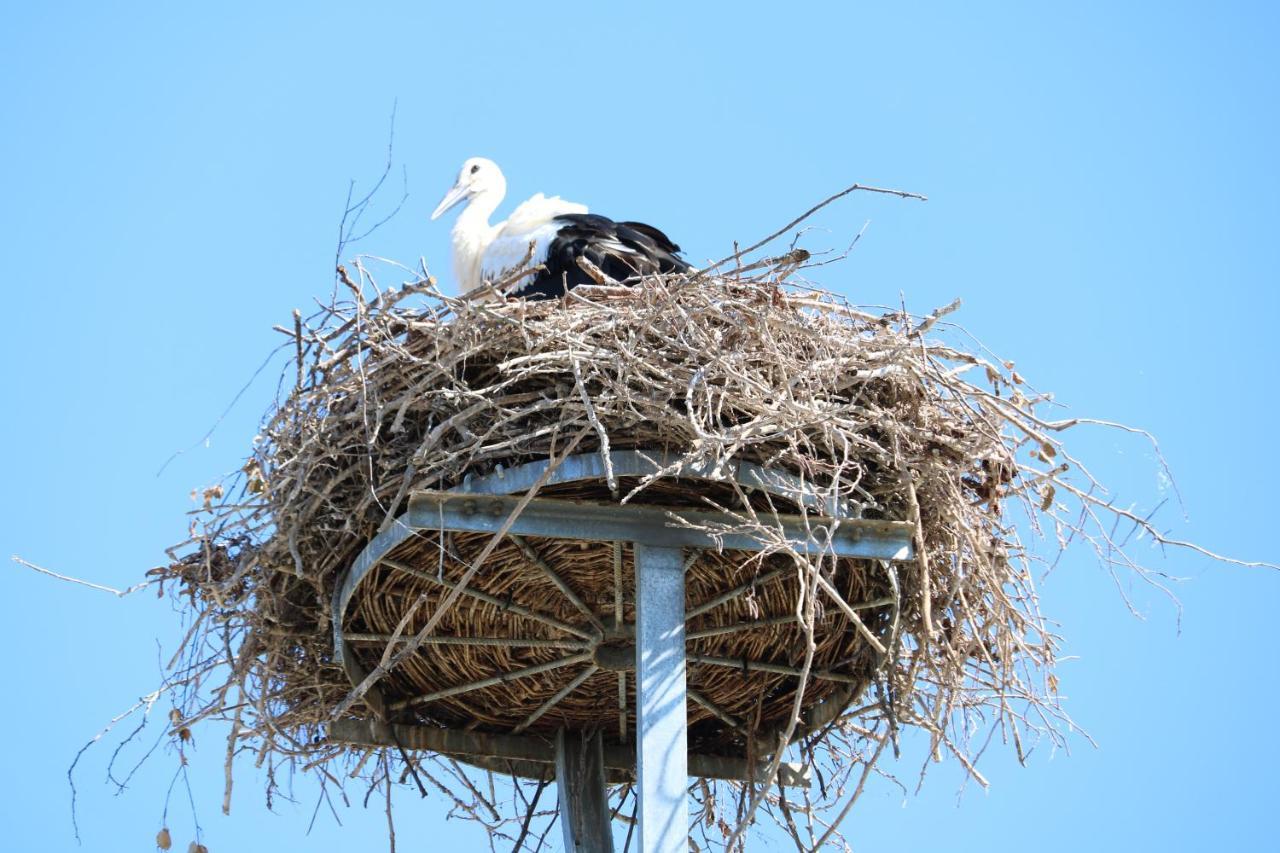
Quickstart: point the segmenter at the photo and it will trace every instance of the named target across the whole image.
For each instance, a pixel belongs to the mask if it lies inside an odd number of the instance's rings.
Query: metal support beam
[[[507,531],[518,536],[548,537],[586,541],[628,541],[659,547],[687,547],[758,551],[784,544],[800,553],[901,561],[913,559],[914,528],[910,523],[857,519],[835,519],[814,515],[769,515],[765,520],[780,535],[780,541],[767,541],[742,530],[743,520],[732,513],[689,509],[676,510],[644,505],[585,502],[536,497],[528,502]],[[518,497],[474,495],[426,490],[413,493],[406,516],[408,529],[497,533],[523,499]]]
[[[602,741],[599,731],[587,735],[580,732],[567,732],[561,728],[556,737],[556,775],[559,798],[559,809],[564,841],[564,848],[567,853],[613,853],[611,820],[604,768]]]
[[[684,558],[680,547],[651,546],[638,542],[634,545],[637,612],[636,651],[639,826],[639,850],[643,853],[678,853],[687,849],[688,815],[686,792],[688,780],[684,589]]]
[[[409,750],[426,750],[454,756],[461,760],[503,773],[514,773],[530,778],[540,778],[547,765],[555,762],[554,746],[544,738],[528,735],[507,735],[449,729],[431,726],[398,724],[390,725],[375,720],[341,719],[328,723],[327,732],[329,742],[374,747],[402,747]],[[763,783],[768,762],[762,760],[753,767],[742,757],[693,753],[688,756],[688,772],[694,777]],[[632,745],[605,745],[603,752],[606,775],[611,784],[635,780],[636,752]],[[780,766],[776,784],[787,787],[808,787],[811,781],[809,768],[804,764],[785,762]]]

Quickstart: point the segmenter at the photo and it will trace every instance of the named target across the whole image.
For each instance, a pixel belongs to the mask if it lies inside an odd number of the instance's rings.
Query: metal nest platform
[[[1069,726],[1056,691],[1057,636],[1042,612],[1019,522],[1075,540],[1107,544],[1117,511],[1067,451],[1051,402],[986,350],[930,334],[951,306],[924,317],[869,313],[831,294],[737,273],[721,280],[659,278],[623,292],[575,293],[564,302],[471,303],[412,288],[370,290],[363,276],[314,317],[295,320],[292,388],[269,413],[240,472],[207,489],[188,538],[150,576],[175,599],[184,618],[179,724],[230,718],[235,749],[251,744],[269,797],[298,772],[386,795],[430,776],[491,839],[542,840],[552,818],[540,796],[555,775],[566,803],[608,800],[622,825],[689,829],[644,849],[738,849],[761,819],[809,850],[840,842],[838,825],[886,744],[914,729],[969,770],[994,731],[1016,746],[1043,735],[1060,745]],[[684,802],[700,811],[696,828],[684,821]],[[656,801],[670,810],[655,824],[649,811]]]
[[[764,766],[747,763],[773,751],[792,711],[806,648],[795,610],[802,576],[796,560],[820,561],[821,607],[814,629],[816,649],[806,683],[799,735],[832,721],[870,683],[897,621],[897,580],[890,561],[912,560],[912,524],[844,517],[843,508],[822,502],[797,477],[744,463],[727,470],[704,470],[658,452],[626,451],[568,456],[551,469],[545,461],[471,480],[448,492],[414,492],[407,512],[369,543],[341,580],[333,600],[334,648],[354,685],[425,627],[447,595],[457,597],[414,653],[381,679],[366,701],[385,720],[340,720],[328,728],[331,741],[428,749],[504,773],[545,778],[557,760],[596,768],[572,775],[576,789],[562,791],[561,802],[586,802],[565,817],[566,832],[597,822],[605,782],[639,781],[642,850],[673,849],[685,836],[684,795],[688,775],[758,781]],[[803,770],[782,765],[777,783],[806,784]],[[476,556],[504,529],[480,571],[465,577]],[[617,499],[643,482],[645,488],[624,504]]]

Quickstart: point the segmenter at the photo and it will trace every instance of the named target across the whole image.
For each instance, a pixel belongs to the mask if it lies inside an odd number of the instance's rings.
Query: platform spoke
[[[614,622],[615,628],[623,624],[623,599],[622,578],[623,556],[623,543],[614,541],[612,547],[614,582]]]
[[[711,627],[695,631],[689,631],[686,636],[689,640],[710,638],[738,632],[799,622],[795,614],[786,616],[770,617],[753,620],[749,620],[728,625]]]
[[[743,725],[733,716],[693,688],[687,688],[687,694],[689,698],[709,711],[720,720],[744,735],[749,734]]]
[[[570,682],[558,691],[512,730],[513,734],[518,734],[522,732],[535,722],[555,705],[560,702],[598,670],[598,666],[592,664]]]
[[[888,652],[875,634],[870,631],[855,610],[820,572],[815,572],[814,576],[819,586],[837,606],[841,609],[867,641],[876,651],[882,660]]]
[[[768,583],[792,567],[780,567],[757,576],[751,580],[712,598],[702,604],[688,610],[686,614],[686,620],[695,617],[711,610],[731,600],[756,587]]]
[[[626,671],[618,671],[618,721],[619,739],[621,743],[627,743],[627,710],[626,687]]]
[[[604,633],[604,627],[595,613],[583,602],[581,598],[560,576],[555,570],[550,567],[531,545],[520,536],[513,534],[508,534],[508,538],[514,543],[528,562],[539,570],[561,593],[600,633]]]
[[[692,663],[718,666],[753,672],[771,673],[799,677],[803,671],[796,667],[770,663],[695,654],[687,654],[687,660]],[[809,677],[852,684],[860,684],[865,680],[857,676],[820,669],[810,669]]]
[[[590,643],[568,640],[524,638],[445,636],[428,636],[421,641],[423,645],[448,645],[562,649],[574,651],[587,651],[590,647]],[[345,633],[343,638],[345,642],[356,643],[406,643],[414,639],[412,634],[397,635],[377,633]]]
[[[543,673],[559,668],[589,661],[593,656],[589,653],[582,653],[553,661],[528,667],[518,670],[439,690],[416,697],[391,704],[392,710],[402,710],[406,708],[421,705],[460,694],[490,687],[510,681]]]
[[[572,634],[587,640],[593,640],[595,635],[589,631],[576,627],[550,616],[533,611],[521,605],[469,588],[460,588],[461,594],[498,607],[503,610],[540,622],[563,632]],[[381,562],[394,569],[411,575],[449,590],[458,589],[459,585],[450,581],[439,578],[432,574],[385,557]]]

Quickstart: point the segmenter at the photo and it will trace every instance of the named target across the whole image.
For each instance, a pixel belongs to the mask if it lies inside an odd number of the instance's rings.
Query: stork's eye
[[[474,174],[480,170],[480,164],[475,164],[471,168],[469,173]]]

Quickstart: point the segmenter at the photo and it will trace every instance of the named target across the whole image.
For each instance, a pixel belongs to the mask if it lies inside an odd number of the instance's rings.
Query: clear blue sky
[[[963,296],[963,324],[1076,415],[1122,420],[1157,432],[1186,498],[1186,518],[1172,506],[1160,517],[1176,533],[1246,558],[1280,560],[1274,523],[1280,152],[1280,15],[1273,4],[987,4],[739,3],[714,9],[684,4],[299,4],[285,13],[254,5],[10,4],[0,62],[0,238],[6,263],[0,550],[112,586],[130,585],[184,534],[189,491],[237,468],[273,388],[269,375],[253,386],[209,441],[155,474],[170,453],[197,442],[279,339],[270,327],[329,291],[335,233],[349,178],[367,185],[381,169],[392,105],[398,101],[395,160],[407,170],[409,197],[400,216],[357,249],[447,272],[447,225],[426,220],[464,157],[481,153],[503,164],[515,199],[543,190],[663,227],[696,259],[719,257],[855,180],[927,193],[928,204],[857,195],[820,214],[810,249],[841,245],[870,218],[857,252],[820,281],[858,301],[927,310]],[[1060,675],[1070,711],[1099,744],[1075,738],[1070,756],[1038,749],[1025,770],[997,750],[982,764],[994,787],[985,794],[942,766],[917,797],[877,781],[846,827],[860,849],[1036,850],[1274,850],[1277,675],[1274,622],[1280,577],[1172,553],[1158,566],[1180,577],[1184,617],[1141,584],[1130,589],[1145,621],[1128,616],[1109,577],[1080,551],[1044,583],[1043,603],[1068,639]],[[7,652],[0,810],[8,850],[72,850],[66,767],[83,741],[158,680],[158,662],[178,639],[169,603],[146,596],[121,601],[11,567],[0,574],[0,639]],[[355,806],[305,832],[315,800],[310,787],[268,814],[251,767],[239,779],[231,819],[220,816],[222,732],[198,731],[192,767],[205,842],[216,851],[382,849],[383,815]],[[108,749],[98,748],[82,765],[81,826],[85,850],[148,850],[174,757],[159,752],[121,798],[102,783]],[[1152,453],[1139,441],[1097,431],[1076,436],[1076,447],[1123,501],[1147,508],[1163,497]],[[479,848],[474,827],[444,820],[442,801],[404,796],[398,815],[402,850]],[[191,838],[191,811],[177,798],[170,819],[178,850]],[[892,768],[913,788],[919,752]],[[758,849],[791,849],[777,836],[763,836]]]

